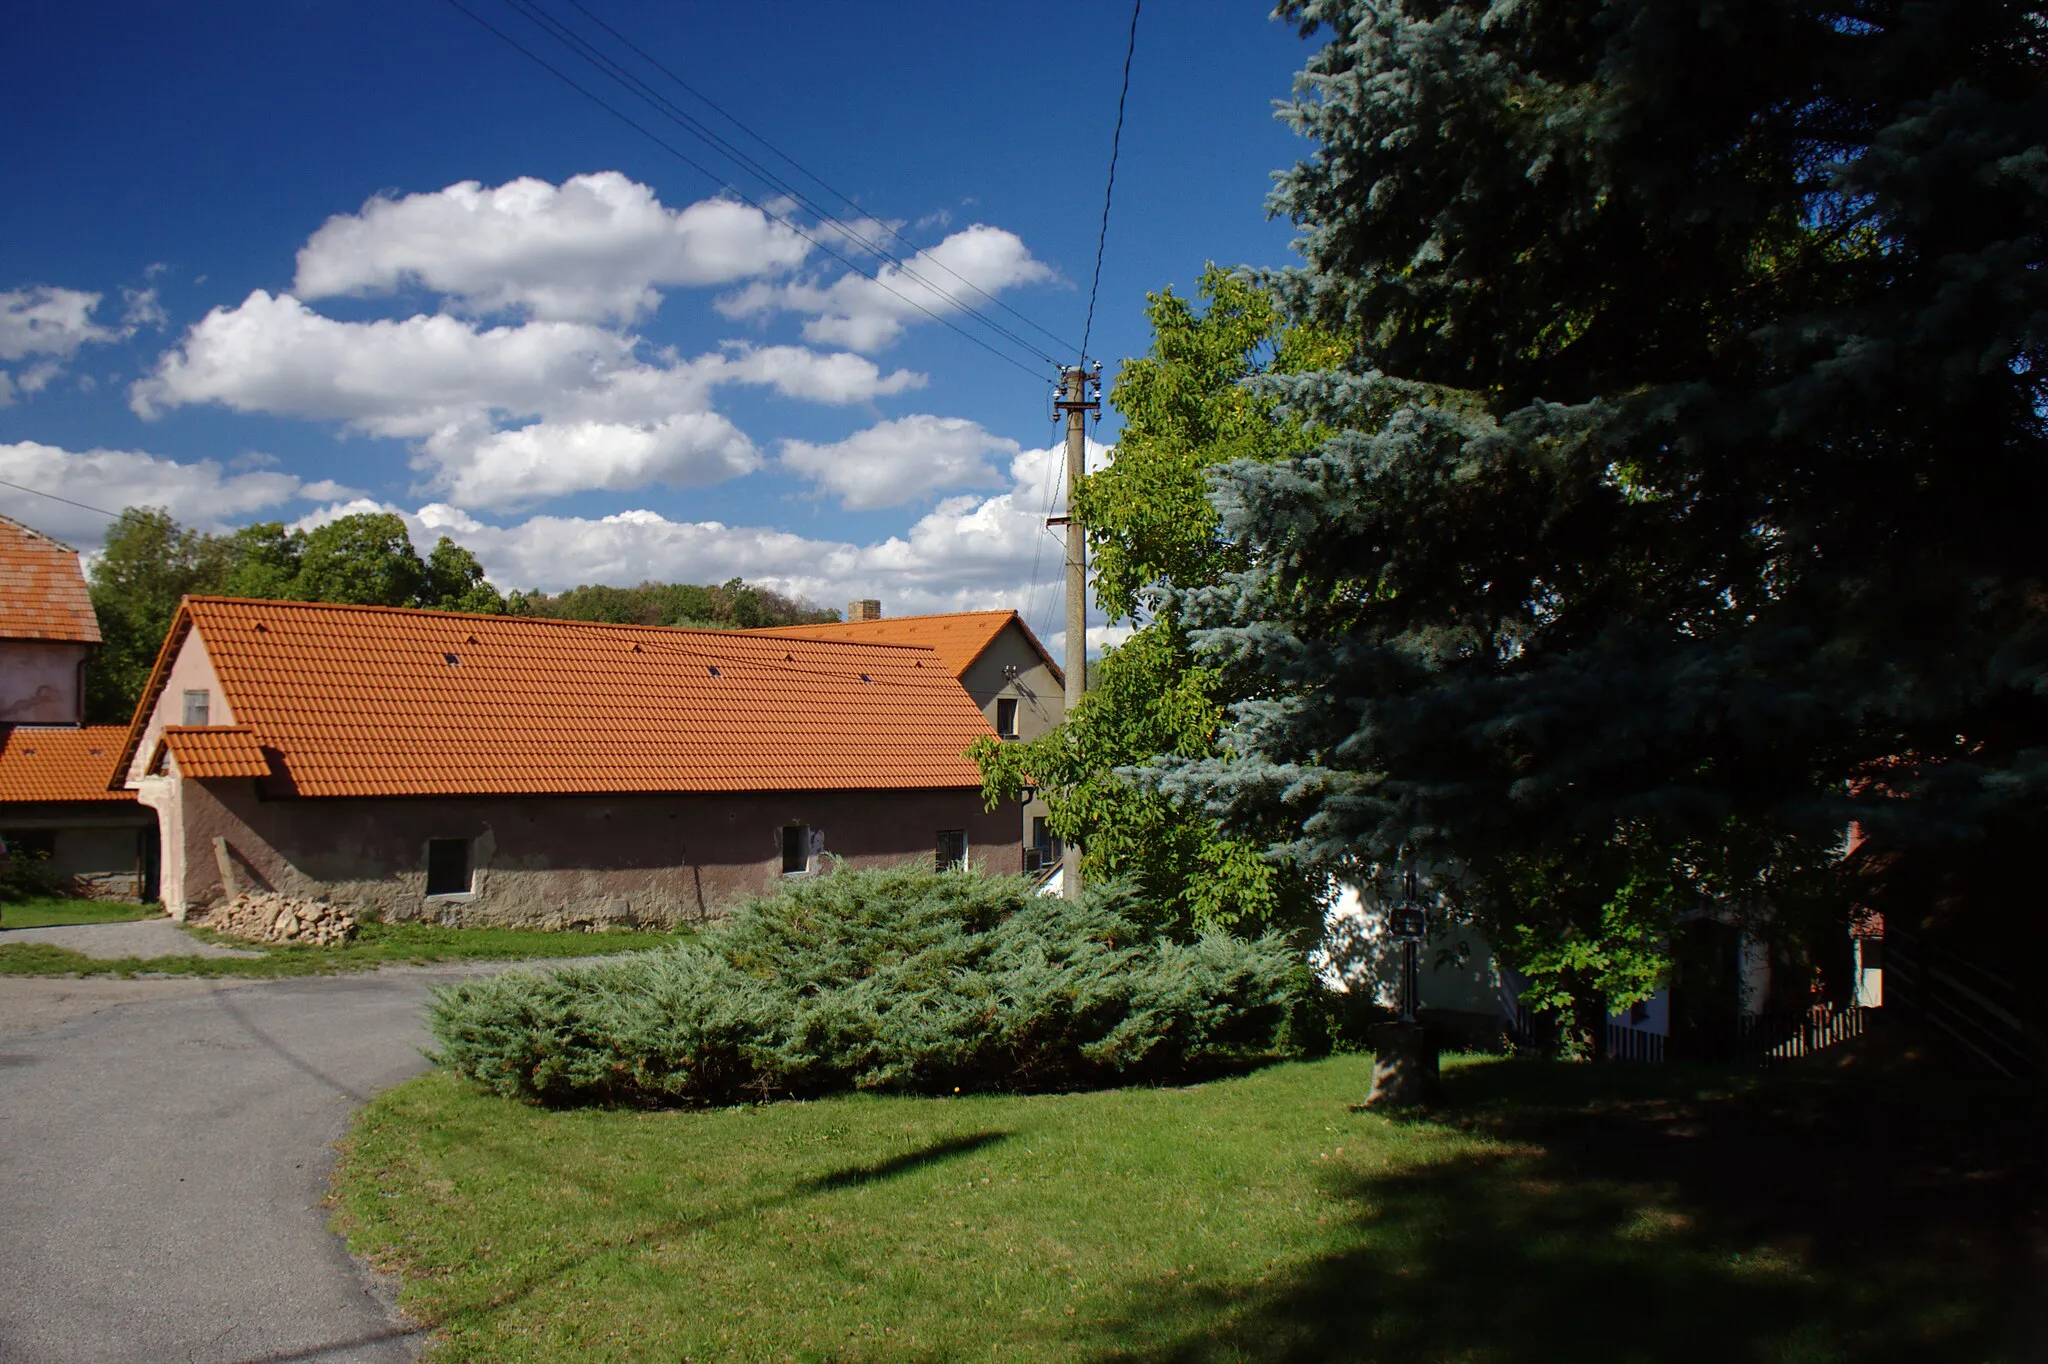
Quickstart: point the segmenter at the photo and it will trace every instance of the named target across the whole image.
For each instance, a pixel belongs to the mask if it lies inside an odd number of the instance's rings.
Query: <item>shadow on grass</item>
[[[2029,1097],[2010,1088],[1949,1077],[1847,1079],[1814,1071],[1774,1075],[1513,1062],[1468,1067],[1446,1074],[1446,1111],[1410,1122],[1462,1128],[1501,1143],[1496,1155],[1464,1155],[1385,1176],[1351,1172],[1336,1178],[1330,1192],[1349,1209],[1348,1249],[1256,1282],[1161,1281],[1140,1286],[1135,1307],[1105,1328],[1108,1342],[1148,1340],[1147,1322],[1184,1322],[1173,1339],[1143,1347],[1109,1345],[1101,1358],[1196,1364],[1227,1360],[1692,1361],[1978,1361],[2012,1359],[2017,1284],[2038,1192]]]
[[[849,1167],[795,1183],[783,1191],[696,1214],[665,1217],[625,1237],[596,1244],[544,1262],[485,1302],[448,1308],[428,1324],[435,1329],[471,1325],[513,1308],[536,1292],[556,1284],[591,1263],[613,1255],[722,1225],[830,1192],[879,1182],[958,1158],[1011,1138],[1007,1131],[986,1131],[943,1138],[870,1165]],[[563,1163],[536,1159],[529,1153],[499,1149],[498,1159],[549,1179],[579,1188],[594,1200],[606,1198],[610,1191],[600,1182]]]
[[[1008,1132],[990,1131],[954,1137],[869,1165],[847,1167],[803,1182],[798,1188],[806,1192],[823,1192],[871,1184],[977,1151],[1006,1140],[1012,1135]]]

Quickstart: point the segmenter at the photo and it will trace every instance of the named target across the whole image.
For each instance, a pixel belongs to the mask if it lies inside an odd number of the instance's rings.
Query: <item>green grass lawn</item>
[[[159,975],[270,978],[362,970],[395,963],[554,958],[608,954],[660,946],[675,941],[675,934],[619,931],[599,933],[479,928],[446,928],[435,925],[365,923],[354,940],[339,947],[268,946],[260,958],[229,958],[177,955],[143,958],[96,959],[72,950],[47,944],[0,944],[0,975]],[[186,930],[198,940],[240,947],[251,945],[195,929]]]
[[[1189,1088],[943,1099],[857,1097],[712,1111],[544,1111],[485,1096],[439,1072],[387,1092],[359,1115],[337,1174],[338,1220],[355,1250],[404,1275],[403,1308],[436,1330],[437,1360],[789,1360],[1524,1361],[1983,1361],[2011,1358],[2010,1254],[2033,1206],[2025,1097],[1949,1074],[1900,1085],[1884,1074],[1768,1073],[1474,1060],[1448,1066],[1446,1105],[1428,1118],[1403,1120],[1349,1110],[1368,1085],[1368,1060],[1344,1056]]]
[[[49,897],[0,904],[0,929],[27,928],[130,921],[158,917],[164,912],[159,905],[97,900]]]

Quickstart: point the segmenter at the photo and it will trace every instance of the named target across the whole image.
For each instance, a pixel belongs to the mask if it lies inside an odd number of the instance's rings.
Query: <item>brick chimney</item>
[[[877,599],[861,599],[848,602],[845,618],[849,621],[870,621],[882,619],[881,602]]]

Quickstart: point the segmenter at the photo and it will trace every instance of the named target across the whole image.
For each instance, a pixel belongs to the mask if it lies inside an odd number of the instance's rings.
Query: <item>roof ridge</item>
[[[208,594],[188,594],[186,600],[197,606],[241,606],[320,611],[345,611],[441,618],[459,621],[479,621],[643,633],[670,638],[677,636],[754,639],[788,630],[810,628],[801,626],[737,627],[729,629],[683,626],[670,626],[491,613],[447,611],[433,608],[237,597]],[[929,646],[878,642],[860,647],[925,649]],[[839,641],[808,641],[837,645]]]
[[[28,534],[46,541],[64,551],[75,555],[79,552],[76,548],[11,516],[0,514],[0,522],[4,522]]]
[[[989,608],[977,610],[919,613],[905,615],[878,617],[870,619],[817,622],[784,626],[750,627],[752,632],[825,628],[858,625],[898,624],[908,621],[1002,615],[1014,616],[1019,614],[1015,608]]]

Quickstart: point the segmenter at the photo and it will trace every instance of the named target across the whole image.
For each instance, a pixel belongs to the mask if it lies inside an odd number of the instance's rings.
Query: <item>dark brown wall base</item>
[[[715,918],[734,902],[782,883],[783,828],[800,824],[821,832],[814,870],[828,869],[835,857],[856,868],[932,860],[939,830],[965,829],[972,863],[988,873],[1013,873],[1021,867],[1020,824],[1012,805],[985,812],[977,790],[798,792],[658,796],[290,799],[260,799],[252,781],[179,781],[183,899],[194,910],[241,890],[267,889],[340,903],[391,920],[561,928],[676,924]],[[427,843],[434,839],[467,840],[473,870],[468,893],[426,895]]]

